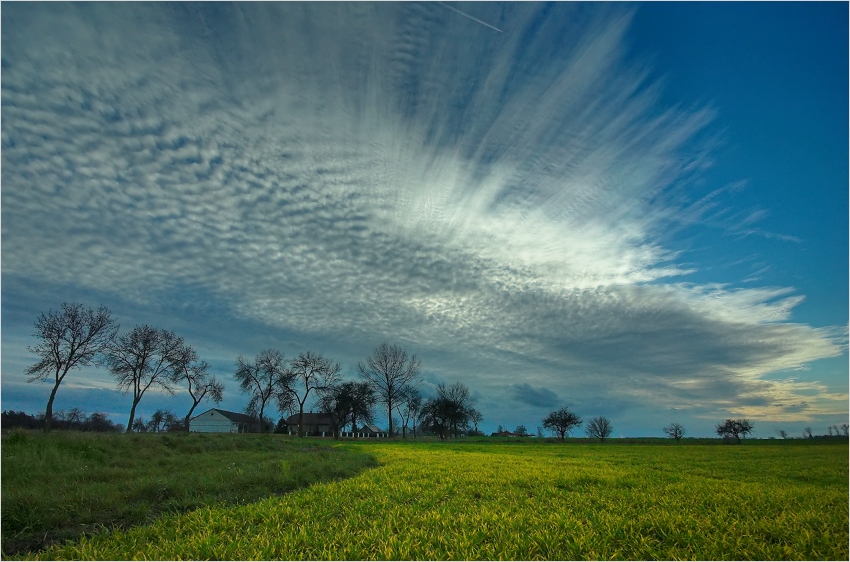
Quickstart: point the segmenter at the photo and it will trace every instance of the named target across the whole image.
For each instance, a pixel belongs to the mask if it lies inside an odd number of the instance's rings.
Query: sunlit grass
[[[538,444],[523,446],[465,443],[351,443],[346,448],[376,454],[382,466],[346,480],[315,485],[289,495],[233,507],[207,506],[187,514],[166,516],[147,526],[112,534],[104,533],[40,553],[43,558],[119,559],[133,558],[182,559],[777,559],[848,559],[848,449],[846,444],[807,447],[686,445],[671,447],[648,445]]]

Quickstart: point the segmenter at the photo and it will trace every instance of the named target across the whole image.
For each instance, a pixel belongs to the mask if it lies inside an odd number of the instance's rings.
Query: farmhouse
[[[303,417],[303,434],[306,436],[332,436],[333,432],[332,427],[332,421],[329,415],[325,413],[304,412]],[[285,430],[290,435],[298,435],[298,430],[299,414],[293,414],[284,421]]]
[[[360,428],[355,432],[341,432],[340,437],[347,437],[356,438],[360,437],[371,438],[381,438],[389,436],[388,432],[381,430],[378,426],[367,424]]]
[[[246,433],[251,431],[255,423],[253,418],[245,414],[227,411],[215,408],[213,408],[190,419],[190,432],[210,432],[233,433]]]

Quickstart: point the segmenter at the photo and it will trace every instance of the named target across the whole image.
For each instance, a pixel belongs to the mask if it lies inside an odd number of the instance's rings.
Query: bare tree
[[[784,440],[789,438],[788,435],[788,433],[784,430],[779,430],[780,437]]]
[[[684,427],[680,424],[676,423],[672,423],[663,429],[663,430],[669,437],[674,439],[678,442],[684,435],[685,431]]]
[[[542,421],[543,427],[557,433],[558,437],[563,441],[572,429],[581,425],[582,421],[580,417],[565,407],[558,410],[550,412]]]
[[[187,432],[189,432],[190,419],[195,408],[205,399],[211,399],[217,406],[223,399],[224,384],[217,381],[214,376],[211,377],[209,371],[209,364],[205,361],[198,361],[197,354],[193,351],[191,363],[183,364],[178,372],[179,378],[187,383],[189,393],[193,403],[184,419],[184,424]]]
[[[303,422],[304,406],[311,392],[315,391],[320,392],[339,383],[339,376],[340,366],[319,354],[308,351],[301,354],[290,362],[290,366],[287,372],[292,379],[291,385],[281,389],[281,391],[290,394],[292,401],[298,405],[298,436],[303,438]]]
[[[735,437],[738,443],[740,443],[742,439],[753,431],[753,425],[751,421],[747,419],[728,419],[723,423],[716,426],[716,431],[719,436],[726,438]]]
[[[261,352],[253,362],[248,362],[240,355],[237,360],[235,376],[240,385],[241,391],[250,393],[251,397],[247,408],[248,412],[254,414],[259,421],[259,431],[263,432],[265,428],[264,410],[269,401],[276,397],[280,406],[292,405],[292,394],[281,390],[290,387],[294,376],[287,370],[283,354],[277,350],[269,349]]]
[[[54,384],[45,409],[44,430],[49,433],[53,420],[53,403],[60,384],[71,369],[89,366],[97,360],[115,336],[118,326],[112,321],[110,311],[102,306],[95,311],[80,304],[63,303],[59,312],[49,311],[46,315],[42,313],[34,324],[36,330],[33,335],[41,341],[37,344],[26,349],[40,357],[40,361],[26,369],[25,373],[29,376],[28,382],[50,379]]]
[[[850,430],[850,424],[844,422],[841,426],[841,430],[844,436],[848,438],[848,430]]]
[[[474,427],[475,434],[479,435],[478,426],[483,420],[483,416],[479,410],[472,408],[470,412],[469,419],[470,423],[472,423]]]
[[[133,401],[126,429],[127,433],[132,430],[136,408],[146,391],[153,386],[157,386],[174,396],[175,391],[172,385],[177,379],[185,364],[191,361],[194,351],[185,344],[183,338],[170,331],[162,330],[145,325],[135,327],[132,331],[122,335],[110,345],[107,355],[107,360],[110,370],[117,381],[119,390],[126,392],[133,391]]]
[[[598,417],[591,419],[586,426],[586,433],[589,438],[598,438],[601,442],[612,434],[613,427],[609,419],[603,416],[598,416]]]
[[[389,426],[389,434],[393,436],[392,413],[396,404],[401,401],[403,389],[407,385],[416,386],[419,381],[420,361],[415,355],[408,357],[407,352],[401,347],[395,344],[383,343],[373,351],[372,355],[367,358],[366,363],[358,362],[358,370],[362,378],[373,387],[378,401],[386,406]]]
[[[813,435],[811,427],[806,427],[803,432],[803,436],[811,439],[812,437],[813,439]]]
[[[402,435],[406,440],[406,433],[408,426],[413,420],[413,430],[415,439],[416,426],[415,422],[418,413],[422,405],[422,397],[420,391],[415,387],[406,384],[402,391],[402,398],[397,406],[397,410],[401,418]]]

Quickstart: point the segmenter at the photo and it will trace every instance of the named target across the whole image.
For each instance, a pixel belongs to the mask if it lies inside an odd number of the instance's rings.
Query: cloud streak
[[[648,69],[626,64],[623,51],[630,15],[598,7],[475,4],[469,11],[505,30],[499,35],[432,4],[334,4],[164,5],[10,6],[3,14],[2,261],[4,280],[44,280],[103,292],[140,305],[170,301],[208,306],[194,295],[215,301],[216,314],[367,350],[388,337],[410,344],[445,379],[458,378],[494,398],[507,388],[526,405],[549,408],[559,396],[608,396],[649,407],[700,405],[763,415],[823,409],[822,398],[800,398],[802,387],[786,381],[763,382],[762,376],[844,353],[847,332],[792,323],[791,311],[803,298],[788,287],[743,288],[681,282],[696,266],[684,266],[662,240],[678,224],[712,221],[723,194],[701,198],[686,191],[692,178],[708,165],[706,133],[715,114],[710,108],[660,109]],[[755,233],[756,215],[737,223]],[[745,406],[745,397],[764,397],[758,408]],[[238,341],[244,354],[255,347],[252,341]],[[516,385],[517,372],[534,384]]]

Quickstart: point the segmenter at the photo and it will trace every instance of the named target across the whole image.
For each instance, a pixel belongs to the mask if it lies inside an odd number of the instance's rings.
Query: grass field
[[[251,504],[206,506],[185,514],[164,515],[146,526],[112,533],[104,532],[27,557],[86,559],[561,559],[848,559],[848,444],[753,443],[740,446],[594,443],[491,443],[470,441],[453,443],[349,442],[340,447],[351,454],[377,457],[380,466],[347,479],[316,484],[281,497],[273,496]],[[6,504],[4,479],[4,533]]]
[[[125,528],[150,522],[163,513],[181,513],[207,505],[239,505],[278,495],[318,482],[348,477],[367,467],[377,466],[374,455],[354,450],[329,447],[330,443],[305,443],[256,435],[106,434],[54,432],[46,436],[40,432],[14,431],[2,438],[2,556],[35,549],[102,529]]]

